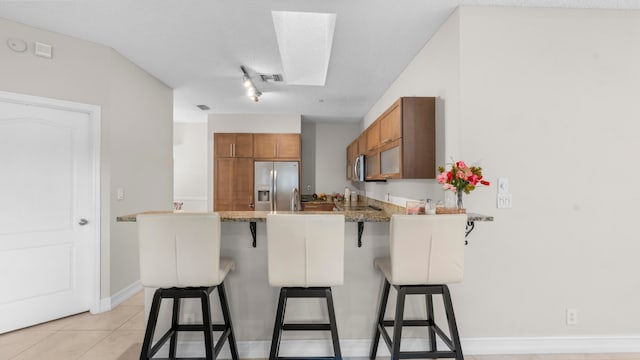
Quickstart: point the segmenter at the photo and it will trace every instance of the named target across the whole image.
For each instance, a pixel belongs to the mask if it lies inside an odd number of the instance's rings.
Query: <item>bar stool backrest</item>
[[[222,280],[219,275],[220,247],[220,216],[216,213],[203,214],[185,213],[172,213],[168,214],[146,214],[137,216],[141,282],[143,286],[163,288],[176,287],[194,287],[219,285]]]
[[[278,287],[326,287],[343,284],[344,278],[344,238],[345,220],[344,215],[298,214],[268,214],[267,219],[268,273],[270,285]]]
[[[463,279],[464,263],[464,250],[466,221],[467,217],[464,213],[455,215],[420,216],[412,215],[395,215],[391,216],[390,236],[391,283],[398,285],[411,285],[443,284],[459,282]]]

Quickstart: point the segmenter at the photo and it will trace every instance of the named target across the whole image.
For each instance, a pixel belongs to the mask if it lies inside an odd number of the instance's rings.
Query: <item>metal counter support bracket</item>
[[[469,244],[468,243],[468,241],[466,239],[473,230],[475,226],[475,222],[473,221],[467,221],[465,233],[465,245]]]
[[[364,222],[360,221],[358,223],[358,248],[362,247],[362,237],[364,226]]]
[[[256,243],[256,222],[253,221],[249,223],[252,237],[252,247],[255,248],[256,248],[257,244]]]

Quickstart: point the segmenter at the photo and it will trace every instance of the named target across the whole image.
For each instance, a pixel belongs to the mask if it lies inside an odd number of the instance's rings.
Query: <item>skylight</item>
[[[285,80],[288,84],[321,86],[325,85],[332,45],[336,19],[336,14],[280,11],[272,11],[272,16],[285,76]]]

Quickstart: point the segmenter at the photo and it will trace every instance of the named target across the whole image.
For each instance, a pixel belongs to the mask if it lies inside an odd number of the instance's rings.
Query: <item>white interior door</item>
[[[0,333],[89,310],[93,297],[95,277],[93,257],[96,219],[93,189],[93,163],[91,119],[86,113],[6,102],[0,99],[0,226]]]

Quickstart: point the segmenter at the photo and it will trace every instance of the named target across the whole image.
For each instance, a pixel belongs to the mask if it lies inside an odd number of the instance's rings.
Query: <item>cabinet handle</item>
[[[385,144],[392,141],[392,139],[390,138],[386,138],[388,139],[385,139],[381,142],[384,144]]]
[[[236,155],[235,146],[235,142],[233,145],[233,157],[237,156]]]
[[[230,147],[230,151],[229,153],[230,157],[233,157],[233,144],[230,144],[229,147]]]
[[[249,200],[249,208],[253,208],[251,209],[255,208],[255,206],[253,202],[252,195],[250,195]]]

